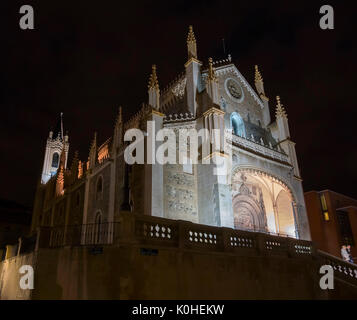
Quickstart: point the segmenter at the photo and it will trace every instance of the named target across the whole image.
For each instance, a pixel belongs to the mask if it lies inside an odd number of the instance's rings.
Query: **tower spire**
[[[277,119],[279,117],[287,118],[287,114],[283,105],[284,104],[281,104],[280,98],[278,95],[276,98],[277,102],[276,111],[276,115]]]
[[[208,78],[208,80],[216,81],[217,79],[213,66],[213,59],[210,57],[208,61],[209,61]]]
[[[156,70],[156,65],[152,65],[152,72],[149,79],[148,88],[149,101],[149,105],[158,110],[159,108],[160,91],[159,86]]]
[[[121,123],[122,123],[122,106],[119,107],[118,117],[117,115],[115,126],[116,126]]]
[[[271,120],[269,108],[269,99],[265,94],[263,78],[260,71],[259,70],[257,65],[255,65],[255,86],[259,96],[261,99],[264,105],[263,114],[263,122],[266,127],[269,124]]]
[[[197,59],[197,50],[196,39],[194,34],[192,25],[190,25],[189,28],[189,30],[187,38],[187,45],[188,55],[188,59],[195,58]]]
[[[257,65],[255,65],[255,86],[260,97],[264,96],[265,97],[264,85],[262,76],[259,70]]]
[[[63,114],[61,111],[59,119],[57,115],[55,131],[51,129],[51,130],[47,139],[42,173],[41,178],[41,183],[46,184],[52,176],[59,172],[60,166],[64,166],[63,167],[65,171],[67,167],[68,152],[69,150],[69,138],[68,133],[64,134],[63,121]]]
[[[117,153],[119,145],[120,147],[122,143],[123,131],[123,127],[122,112],[122,108],[120,105],[119,109],[118,116],[117,116],[114,128],[113,140],[112,149],[112,154],[114,155]]]
[[[62,142],[64,137],[63,130],[63,112],[61,112],[60,115],[61,129],[61,136]]]
[[[255,65],[255,82],[263,82],[263,79],[257,65]]]
[[[156,64],[152,65],[152,72],[150,76],[149,81],[148,88],[151,89],[159,89],[158,79],[157,77],[156,68]]]
[[[206,82],[206,88],[207,92],[211,99],[213,105],[219,105],[218,96],[218,80],[213,67],[213,61],[211,57],[210,57],[208,61],[209,63],[208,74]]]
[[[89,167],[90,169],[94,168],[96,164],[97,150],[97,132],[95,132],[94,135],[94,139],[93,139],[90,147],[89,156]]]

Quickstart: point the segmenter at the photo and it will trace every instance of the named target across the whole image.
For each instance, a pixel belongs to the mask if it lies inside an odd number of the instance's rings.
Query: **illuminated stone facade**
[[[123,123],[121,109],[115,124],[113,135],[98,147],[96,134],[90,148],[88,160],[82,162],[76,156],[69,168],[61,159],[57,173],[47,178],[48,173],[46,155],[42,182],[39,186],[35,202],[32,230],[40,226],[51,226],[106,223],[118,220],[120,211],[126,211],[178,220],[186,220],[202,224],[265,232],[280,233],[309,240],[310,235],[301,181],[294,144],[291,140],[286,112],[278,96],[275,121],[270,119],[269,99],[265,96],[263,80],[259,70],[255,68],[255,89],[252,88],[233,63],[231,57],[220,61],[209,60],[207,65],[199,61],[195,36],[191,27],[187,39],[188,59],[183,73],[160,92],[156,66],[153,67],[148,90],[149,100],[133,118]],[[124,151],[127,144],[122,140],[127,129],[137,128],[147,132],[147,120],[154,121],[156,132],[164,127],[178,130],[182,128],[203,129],[219,129],[232,146],[231,152],[232,160],[230,174],[231,180],[213,174],[214,164],[166,164],[140,164],[127,165],[124,160]],[[62,148],[68,154],[68,136]],[[224,153],[210,155],[225,160]]]

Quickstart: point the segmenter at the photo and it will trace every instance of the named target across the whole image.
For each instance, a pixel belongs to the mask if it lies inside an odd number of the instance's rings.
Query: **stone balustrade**
[[[96,247],[126,245],[134,245],[144,250],[149,249],[161,250],[171,248],[175,250],[180,250],[196,252],[252,257],[277,256],[296,259],[308,259],[319,267],[323,265],[331,265],[336,278],[357,286],[357,266],[321,251],[316,250],[312,242],[293,238],[285,237],[259,232],[253,232],[222,227],[216,227],[192,223],[188,221],[174,220],[126,212],[122,212],[117,222],[60,227],[43,227],[38,229],[35,251],[44,248],[58,248],[68,246],[83,246]]]
[[[325,252],[318,250],[317,249],[317,253],[320,259],[320,264],[323,265],[329,265],[333,268],[335,276],[355,285],[357,285],[357,265],[350,263],[329,254]]]
[[[288,163],[289,161],[289,157],[285,154],[277,150],[275,150],[267,146],[257,142],[250,140],[246,138],[242,137],[232,134],[231,137],[232,144],[245,149],[252,152],[260,154],[264,156],[284,162]],[[229,134],[227,137],[228,137],[229,140]]]
[[[243,255],[284,255],[288,257],[312,257],[315,251],[312,242],[286,237],[282,237],[260,232],[253,232],[221,227],[216,227],[192,223],[188,221],[174,220],[143,215],[124,213],[122,217],[121,235],[119,237],[119,242],[133,241],[138,244],[143,245],[148,245],[160,247],[175,247],[181,249],[203,251],[220,252]]]

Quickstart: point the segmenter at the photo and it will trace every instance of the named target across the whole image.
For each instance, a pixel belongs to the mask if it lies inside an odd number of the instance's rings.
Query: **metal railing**
[[[89,224],[68,226],[52,227],[47,230],[49,243],[49,247],[51,248],[67,246],[92,245],[105,245],[112,244],[114,239],[118,234],[118,223],[112,222],[107,223]],[[42,230],[43,233],[46,233],[46,230]]]

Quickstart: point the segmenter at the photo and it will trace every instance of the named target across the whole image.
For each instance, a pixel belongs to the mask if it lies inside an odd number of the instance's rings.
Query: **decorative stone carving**
[[[175,96],[180,98],[184,96],[186,84],[186,77],[180,79],[177,83],[172,89],[171,91]]]

